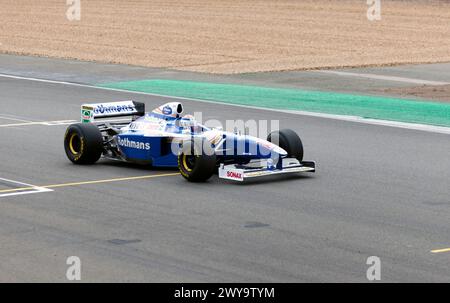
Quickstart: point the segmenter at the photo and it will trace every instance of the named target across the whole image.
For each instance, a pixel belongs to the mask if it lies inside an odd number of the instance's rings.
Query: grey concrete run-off
[[[206,184],[190,184],[180,176],[56,188],[54,192],[0,198],[0,282],[65,281],[67,256],[80,256],[82,263],[82,281],[202,282],[366,282],[367,257],[378,256],[381,260],[383,282],[450,282],[449,254],[430,254],[431,249],[450,247],[450,177],[449,136],[438,134],[227,106],[183,101],[187,112],[202,111],[205,119],[279,119],[282,128],[291,128],[300,134],[304,142],[306,159],[317,160],[317,174],[241,184],[220,181],[215,176]],[[66,158],[63,147],[64,126],[21,126],[0,128],[0,177],[37,185],[43,185],[173,172],[104,161],[92,166],[74,166]],[[37,121],[79,119],[79,105],[85,101],[110,101],[128,99],[145,102],[150,109],[171,99],[55,84],[0,78],[0,124],[14,123],[6,118],[17,118]],[[0,72],[86,83],[116,81],[150,76],[171,78],[173,72],[107,65],[94,65],[80,62],[23,58],[8,66],[2,55]]]

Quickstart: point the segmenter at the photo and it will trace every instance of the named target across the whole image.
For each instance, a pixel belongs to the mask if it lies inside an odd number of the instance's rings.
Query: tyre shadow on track
[[[153,167],[152,165],[148,164],[143,164],[127,162],[118,161],[110,160],[101,160],[94,165],[96,166],[102,166],[127,168],[132,169],[144,171],[157,172],[177,172],[179,168],[173,167]]]

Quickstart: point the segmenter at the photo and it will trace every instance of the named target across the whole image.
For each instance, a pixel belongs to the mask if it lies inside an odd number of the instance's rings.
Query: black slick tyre
[[[98,161],[102,154],[103,150],[103,138],[100,131],[96,125],[89,123],[76,123],[78,124],[73,124],[68,127],[64,139],[64,146],[67,157],[72,162],[76,164],[92,164]]]
[[[289,157],[295,158],[299,161],[302,161],[304,152],[303,147],[302,141],[296,132],[290,129],[282,129],[282,130],[271,132],[267,138],[267,141],[271,142],[276,144],[287,152]]]

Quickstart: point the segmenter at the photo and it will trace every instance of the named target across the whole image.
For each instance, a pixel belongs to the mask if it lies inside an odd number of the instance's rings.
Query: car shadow
[[[177,167],[154,167],[148,164],[143,165],[143,164],[127,162],[118,161],[110,160],[103,160],[98,162],[94,165],[100,166],[119,167],[124,168],[128,168],[136,170],[146,171],[161,172],[175,172],[179,171]]]

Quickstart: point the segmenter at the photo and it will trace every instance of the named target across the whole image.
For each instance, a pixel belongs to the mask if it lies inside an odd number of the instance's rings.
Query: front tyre
[[[103,151],[103,138],[100,131],[96,125],[89,123],[79,123],[77,124],[73,124],[68,127],[64,139],[64,146],[67,157],[72,162],[76,164],[92,164],[98,161]]]
[[[294,130],[288,129],[282,129],[284,130],[275,131],[269,134],[267,141],[277,144],[288,153],[288,157],[295,158],[299,161],[302,161],[304,152],[302,142],[300,138]]]
[[[182,176],[186,179],[191,182],[203,182],[209,179],[214,173],[217,169],[216,164],[216,157],[212,149],[205,150],[205,147],[200,146],[202,142],[197,142],[193,141],[187,141],[183,143],[181,150],[178,156],[178,167]]]

